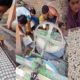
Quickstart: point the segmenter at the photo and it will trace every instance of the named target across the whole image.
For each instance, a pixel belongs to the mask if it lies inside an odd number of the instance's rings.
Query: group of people
[[[20,12],[18,9],[17,13],[18,11],[20,14],[21,9],[22,11],[23,16],[25,13],[26,18],[27,16],[27,21],[30,20],[31,22],[31,30],[36,30],[34,29],[38,26],[37,25],[45,21],[51,22],[55,24],[56,23],[60,24],[58,23],[60,23],[59,19],[60,17],[58,12],[54,7],[46,5],[43,5],[42,7],[42,11],[41,15],[37,17],[36,14],[36,10],[33,8],[29,10],[24,7],[18,7],[20,8]],[[80,27],[80,8],[79,3],[80,5],[80,0],[68,0],[68,11],[66,17],[67,17],[66,24],[65,23],[66,29],[68,29],[78,27]],[[25,9],[22,9],[23,8]]]
[[[37,22],[34,24],[37,24],[45,20],[55,23],[56,21],[57,23],[59,19],[59,15],[58,12],[55,8],[50,6],[44,5],[42,8],[42,13],[40,17],[38,19],[36,15],[36,10],[34,8],[30,10],[26,9],[28,8],[22,7],[16,7],[16,12],[17,10],[16,14],[18,16],[17,14],[19,13],[20,16],[20,12],[21,13],[23,13],[21,15],[26,15],[24,16],[30,15],[31,19],[35,22]],[[80,8],[79,3],[80,5],[80,0],[68,0],[68,6],[67,21],[67,26],[69,27],[73,27],[80,26]],[[13,0],[8,1],[10,0],[0,0],[0,19],[1,19],[3,14],[11,7]]]
[[[46,21],[54,23],[59,23],[59,16],[60,18],[58,11],[53,7],[47,5],[43,5],[42,8],[42,12],[40,16],[38,18],[36,15],[36,10],[33,8],[29,9],[31,8],[27,8],[23,6],[16,7],[16,20],[18,21],[19,27],[21,31],[22,32],[26,32],[24,27],[22,26],[25,26],[28,22],[28,25],[26,25],[31,27],[31,30],[35,30],[35,28],[36,28],[38,24],[43,23],[41,22]],[[68,6],[67,19],[66,26],[65,24],[66,28],[67,28],[70,29],[68,28],[80,27],[80,5],[79,7],[80,3],[80,0],[68,0]],[[13,0],[0,0],[0,21],[1,19],[3,14],[11,7]]]
[[[35,29],[38,25],[39,24],[45,21],[51,22],[54,23],[58,22],[59,15],[56,9],[50,6],[45,5],[43,6],[42,7],[42,13],[38,18],[36,15],[36,10],[33,8],[29,9],[31,10],[24,8],[26,7],[20,6],[22,7],[17,7],[16,10],[17,15],[16,13],[19,25],[23,24],[22,25],[21,28],[24,24],[25,27],[26,23],[30,22],[31,29],[32,31],[35,30]]]
[[[52,7],[50,7],[46,5],[42,6],[42,14],[38,17],[37,18],[36,11],[34,8],[27,8],[23,6],[16,7],[16,20],[18,23],[18,25],[20,33],[19,34],[22,39],[25,35],[26,37],[26,34],[30,34],[33,30],[35,30],[37,26],[41,23],[45,21],[50,21],[48,22],[56,23],[58,20],[58,14],[57,10]]]

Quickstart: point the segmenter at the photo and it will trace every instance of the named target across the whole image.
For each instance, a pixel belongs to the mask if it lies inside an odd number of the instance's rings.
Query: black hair
[[[49,9],[50,8],[46,5],[42,6],[42,13],[44,14],[48,13]]]
[[[70,2],[70,0],[67,1]]]
[[[21,24],[25,25],[27,23],[27,19],[25,15],[22,15],[18,16],[18,22]]]
[[[11,7],[13,0],[0,0],[0,6],[5,6],[9,8]]]
[[[36,14],[36,10],[33,8],[29,11],[33,14]]]

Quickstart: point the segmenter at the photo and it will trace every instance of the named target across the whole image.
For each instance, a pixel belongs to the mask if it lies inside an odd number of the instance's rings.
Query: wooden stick
[[[20,34],[19,26],[17,26],[16,29],[16,52],[17,54],[21,54],[22,53],[22,49],[20,36],[19,32]]]

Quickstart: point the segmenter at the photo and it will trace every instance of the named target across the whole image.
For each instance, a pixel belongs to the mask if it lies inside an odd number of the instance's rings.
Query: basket
[[[60,58],[61,57],[64,55],[65,45],[65,41],[62,34],[61,30],[56,26],[58,25],[49,22],[45,22],[41,24],[36,28],[36,30],[34,32],[35,42],[36,44],[36,48],[39,53],[43,53],[41,52],[44,51],[44,57],[48,59]],[[41,28],[40,30],[39,27],[41,27],[47,24],[48,24],[49,26],[49,30],[45,30]],[[56,40],[57,37],[59,39],[60,36],[60,41]],[[56,31],[53,31],[55,27]]]

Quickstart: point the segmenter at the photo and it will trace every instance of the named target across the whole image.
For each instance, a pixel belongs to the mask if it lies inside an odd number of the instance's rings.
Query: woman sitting
[[[68,10],[67,21],[67,27],[70,28],[80,27],[80,4],[79,6],[80,0],[68,0],[69,4]]]

